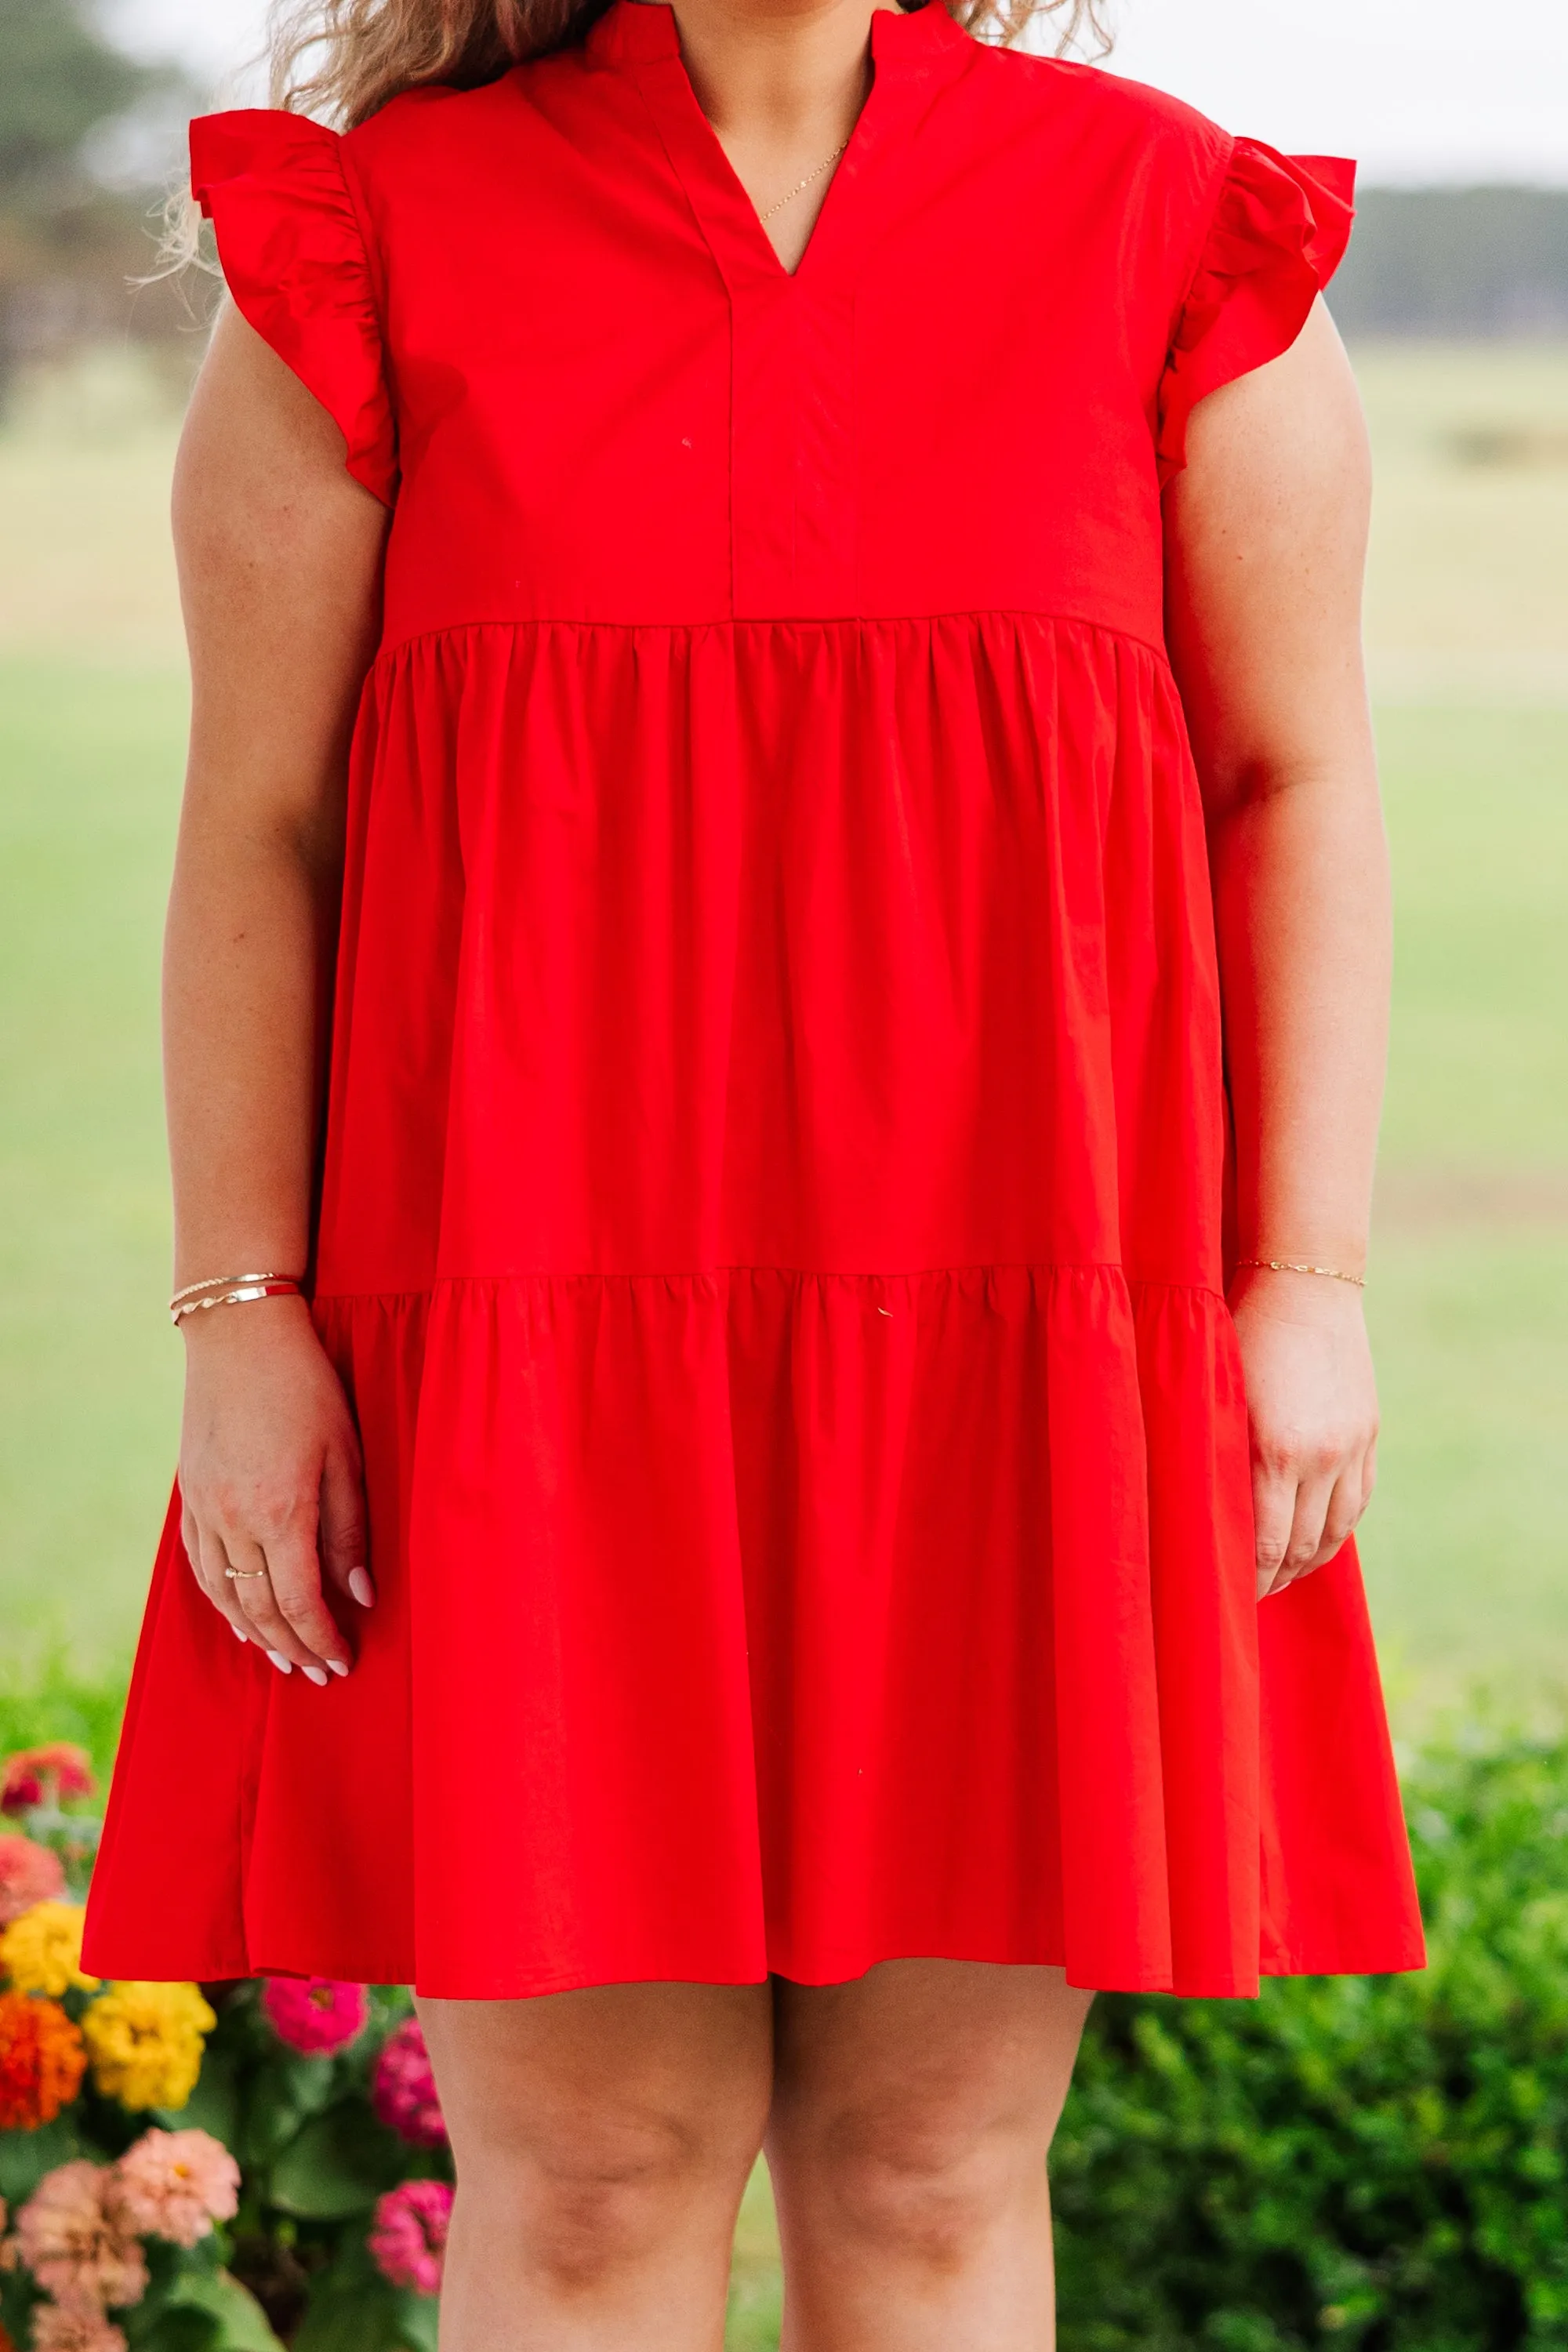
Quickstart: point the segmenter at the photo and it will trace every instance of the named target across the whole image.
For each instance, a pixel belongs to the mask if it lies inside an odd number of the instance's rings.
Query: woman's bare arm
[[[1209,396],[1191,419],[1188,467],[1167,494],[1169,641],[1187,711],[1208,815],[1230,1084],[1237,1131],[1239,1255],[1297,1259],[1359,1274],[1364,1265],[1384,1060],[1390,966],[1389,882],[1361,652],[1361,594],[1369,503],[1369,460],[1359,400],[1337,332],[1320,301],[1296,345],[1280,359]],[[1331,1558],[1355,1524],[1372,1490],[1377,1413],[1360,1291],[1311,1275],[1240,1272],[1232,1293],[1251,1412],[1259,1592],[1275,1591]]]
[[[305,1271],[329,990],[342,873],[347,751],[361,680],[372,655],[385,510],[344,472],[342,437],[324,412],[234,310],[225,310],[198,382],[177,463],[173,517],[193,676],[192,743],[165,944],[165,1071],[176,1223],[175,1286],[230,1273]],[[181,1473],[184,1539],[197,1577],[237,1631],[319,1680],[349,1670],[353,1654],[322,1596],[321,1577],[370,1603],[358,1443],[345,1400],[300,1300],[279,1298],[189,1316]]]

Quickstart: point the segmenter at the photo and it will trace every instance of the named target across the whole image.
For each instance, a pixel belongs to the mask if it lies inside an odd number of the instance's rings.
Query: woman
[[[1289,162],[1131,84],[979,40],[942,8],[756,0],[359,0],[330,10],[313,100],[350,127],[257,111],[197,123],[194,168],[232,291],[191,408],[174,506],[195,681],[191,770],[168,937],[168,1069],[188,1389],[179,1490],[158,1566],[91,1913],[90,1966],[142,1978],[291,1971],[415,1984],[460,2175],[442,2326],[447,2349],[718,2347],[736,2202],[763,2144],[778,2195],[796,2352],[1040,2347],[1052,2334],[1045,2157],[1093,1987],[1250,1994],[1259,1973],[1416,1967],[1422,1947],[1352,1533],[1371,1489],[1376,1412],[1361,1304],[1388,964],[1385,866],[1357,642],[1367,462],[1352,379],[1318,293],[1349,233],[1346,168]]]

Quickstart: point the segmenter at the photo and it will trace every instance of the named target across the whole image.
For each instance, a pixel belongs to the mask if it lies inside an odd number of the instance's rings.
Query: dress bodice
[[[387,562],[386,641],[479,621],[573,621],[629,625],[1011,612],[1069,618],[1162,643],[1161,478],[1177,462],[1189,398],[1289,340],[1349,232],[1344,167],[1295,163],[1228,136],[1177,101],[1084,66],[988,48],[965,35],[941,5],[872,15],[873,85],[797,271],[785,273],[693,93],[667,0],[616,0],[581,46],[522,66],[480,90],[403,96],[345,139],[276,115],[219,118],[197,142],[198,170],[246,302],[243,201],[229,174],[283,178],[280,137],[337,199],[301,236],[300,310],[333,300],[343,350],[306,360],[360,448],[361,477],[386,492],[395,463],[402,478]],[[279,236],[274,224],[255,295],[276,298]],[[335,371],[361,374],[381,352],[380,384],[343,383]],[[301,343],[334,328],[300,319]]]

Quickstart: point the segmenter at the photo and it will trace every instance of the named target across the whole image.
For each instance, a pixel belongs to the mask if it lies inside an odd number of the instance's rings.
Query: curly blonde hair
[[[431,83],[470,88],[500,78],[512,64],[572,44],[605,8],[608,0],[274,0],[269,37],[273,104],[321,116],[345,129],[363,121],[405,90]],[[951,13],[970,33],[1000,45],[1012,45],[1036,22],[1050,26],[1058,51],[1085,37],[1101,53],[1110,46],[1099,0],[951,0]]]

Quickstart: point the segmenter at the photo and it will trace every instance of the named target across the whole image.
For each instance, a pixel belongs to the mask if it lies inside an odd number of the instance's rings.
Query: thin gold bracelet
[[[227,1274],[219,1277],[211,1277],[177,1290],[168,1302],[171,1310],[183,1301],[195,1297],[200,1293],[253,1284],[299,1280],[278,1272]]]
[[[1366,1276],[1303,1261],[1247,1258],[1237,1261],[1237,1270],[1249,1269],[1289,1272],[1331,1279],[1361,1288],[1366,1288]]]
[[[302,1295],[301,1285],[293,1277],[273,1276],[237,1280],[231,1287],[218,1289],[203,1296],[186,1297],[170,1307],[171,1321],[177,1328],[184,1319],[198,1312],[216,1307],[254,1302],[275,1297],[298,1297]]]

